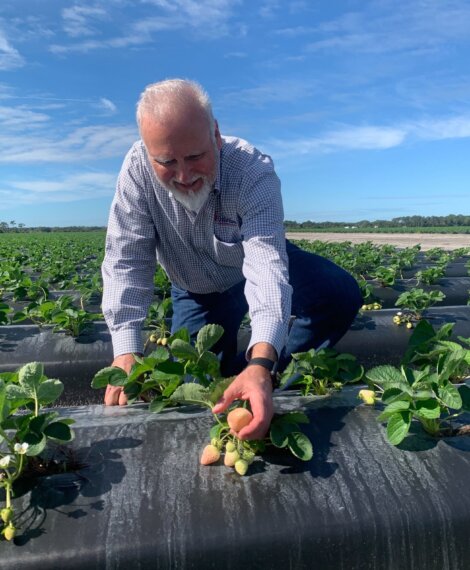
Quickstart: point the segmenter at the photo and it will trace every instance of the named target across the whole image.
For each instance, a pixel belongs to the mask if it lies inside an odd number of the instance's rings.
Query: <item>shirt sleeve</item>
[[[288,264],[283,223],[283,210],[279,179],[275,172],[271,159],[265,155],[260,155],[252,168],[247,171],[242,179],[239,206],[242,221],[241,230],[243,239],[244,255],[243,272],[246,279],[245,292],[251,320],[252,335],[247,351],[248,356],[253,345],[259,342],[266,342],[271,344],[279,355],[286,342],[291,306],[292,288],[289,283]]]
[[[143,351],[141,330],[153,295],[153,278],[156,267],[156,228],[149,209],[149,196],[151,186],[135,147],[126,156],[118,178],[116,191],[110,211],[106,240],[105,256],[102,267],[103,285],[103,313],[112,337],[114,356],[126,353],[138,353]]]

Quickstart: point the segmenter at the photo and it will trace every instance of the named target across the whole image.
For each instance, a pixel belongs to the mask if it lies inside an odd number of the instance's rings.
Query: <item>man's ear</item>
[[[217,120],[215,120],[214,122],[215,128],[214,126],[215,130],[214,132],[216,144],[219,151],[221,150],[223,143],[220,133],[220,132]]]

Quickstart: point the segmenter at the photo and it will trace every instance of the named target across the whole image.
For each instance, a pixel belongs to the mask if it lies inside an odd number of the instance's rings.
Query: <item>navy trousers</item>
[[[279,358],[278,370],[282,371],[289,363],[292,353],[301,352],[327,344],[330,348],[343,336],[350,326],[363,302],[357,282],[349,273],[325,258],[303,250],[287,240],[286,245],[289,262],[289,280],[293,289],[291,314],[295,317],[286,344]],[[221,325],[224,329],[224,335],[213,349],[221,358],[221,371],[224,376],[239,374],[246,364],[245,355],[237,352],[237,337],[240,325],[248,310],[248,305],[244,295],[245,279],[223,293],[197,294],[172,286],[171,294],[173,303],[172,333],[182,327],[186,327],[194,341],[199,330],[206,324],[212,323]]]

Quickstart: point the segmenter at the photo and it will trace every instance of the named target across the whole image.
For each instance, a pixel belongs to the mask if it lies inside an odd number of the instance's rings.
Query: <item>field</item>
[[[307,240],[311,241],[318,240],[324,242],[350,242],[353,244],[368,242],[378,245],[382,245],[389,244],[399,248],[411,247],[419,244],[423,251],[438,247],[449,250],[470,246],[470,235],[462,234],[451,234],[411,233],[388,233],[374,234],[363,232],[364,233],[308,232],[287,232],[287,238],[295,240]]]

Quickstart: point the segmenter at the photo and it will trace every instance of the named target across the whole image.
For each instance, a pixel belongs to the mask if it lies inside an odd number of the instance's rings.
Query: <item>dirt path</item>
[[[289,239],[306,239],[310,241],[318,240],[326,242],[340,242],[349,241],[354,244],[369,241],[378,245],[389,244],[401,248],[410,247],[420,243],[422,251],[437,247],[448,250],[452,250],[462,247],[470,247],[470,234],[392,234],[354,233],[331,233],[297,232],[290,232],[286,234]]]

